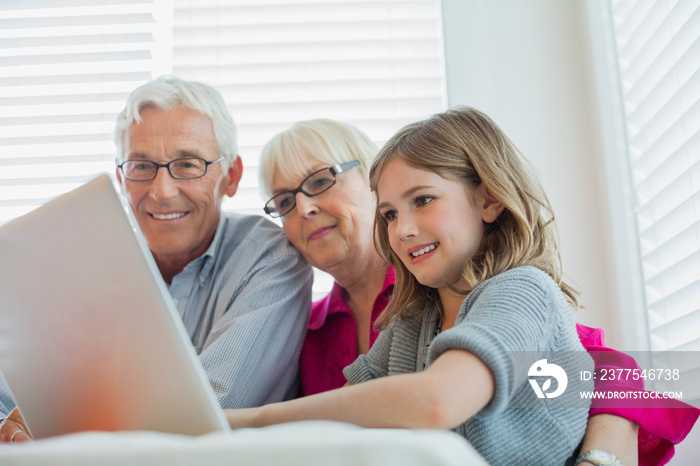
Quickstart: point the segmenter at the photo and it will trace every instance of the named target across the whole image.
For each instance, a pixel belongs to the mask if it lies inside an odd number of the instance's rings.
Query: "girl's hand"
[[[16,443],[33,440],[29,434],[28,430],[20,413],[16,407],[3,422],[0,426],[0,443]]]
[[[232,428],[258,427],[256,420],[257,415],[259,411],[259,408],[247,408],[243,409],[225,409],[224,412],[227,419]]]

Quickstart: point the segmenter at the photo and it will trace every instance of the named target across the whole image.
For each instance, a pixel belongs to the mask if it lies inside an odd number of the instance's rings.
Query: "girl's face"
[[[416,168],[399,159],[394,159],[386,165],[378,180],[377,186],[378,210],[387,222],[391,248],[421,284],[440,290],[446,288],[446,284],[464,287],[461,277],[465,264],[478,249],[484,235],[485,221],[493,221],[487,213],[493,203],[483,185],[472,189],[462,182],[446,179],[434,172]]]

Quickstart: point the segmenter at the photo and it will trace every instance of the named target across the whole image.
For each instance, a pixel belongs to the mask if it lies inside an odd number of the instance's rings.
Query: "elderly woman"
[[[393,272],[380,258],[373,245],[372,234],[375,200],[369,186],[369,168],[378,150],[376,146],[366,135],[350,125],[326,119],[319,119],[296,124],[267,143],[261,155],[260,180],[262,188],[269,198],[264,209],[273,217],[281,217],[284,230],[291,242],[313,266],[332,275],[336,281],[329,295],[313,304],[307,333],[300,360],[301,395],[309,395],[340,387],[346,382],[341,370],[354,361],[358,355],[366,353],[378,335],[372,324],[388,303],[393,287]]]
[[[378,149],[366,135],[351,125],[327,119],[318,119],[298,123],[272,138],[263,149],[259,174],[261,188],[266,199],[265,212],[274,217],[281,217],[283,228],[290,241],[314,267],[330,274],[335,280],[332,290],[325,298],[313,303],[307,333],[300,360],[301,395],[305,396],[341,387],[345,384],[343,368],[368,351],[378,334],[373,325],[390,300],[395,279],[393,270],[383,263],[374,247],[372,225],[376,202],[369,186],[369,169]],[[697,417],[697,413],[682,409],[635,410],[600,408],[594,404],[581,451],[580,464],[666,464],[673,454],[673,445],[683,439]],[[626,367],[634,363],[625,355],[605,347],[601,330],[577,325],[579,337],[587,350],[601,352],[608,367]],[[614,388],[598,385],[597,391]],[[615,453],[623,462],[610,455],[608,451]],[[639,422],[639,450],[637,449],[638,427]]]

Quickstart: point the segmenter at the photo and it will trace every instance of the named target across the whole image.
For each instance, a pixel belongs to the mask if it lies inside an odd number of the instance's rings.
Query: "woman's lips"
[[[335,227],[333,226],[329,226],[327,227],[323,227],[316,230],[312,232],[309,236],[309,240],[311,241],[320,239],[324,237],[330,233]]]

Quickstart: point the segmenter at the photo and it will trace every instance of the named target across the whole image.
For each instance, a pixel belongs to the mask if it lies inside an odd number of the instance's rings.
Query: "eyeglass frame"
[[[301,192],[308,197],[315,197],[326,192],[336,184],[336,176],[356,166],[360,165],[361,161],[357,160],[347,162],[319,169],[305,177],[296,189],[288,191],[283,191],[271,197],[265,204],[264,209],[265,213],[274,218],[280,218],[291,212],[296,206],[296,195]],[[313,194],[307,193],[302,187],[311,177],[325,170],[329,170],[333,178],[333,182],[325,189],[317,193]],[[294,204],[283,214],[271,211],[268,206],[274,199],[283,194],[291,194]]]
[[[164,164],[160,164],[154,161],[138,159],[134,160],[126,160],[119,164],[117,164],[117,168],[119,169],[126,180],[137,182],[145,182],[154,180],[157,176],[158,170],[161,168],[166,168],[171,177],[176,180],[189,180],[198,179],[206,175],[209,166],[213,164],[226,160],[226,156],[221,156],[213,161],[209,161],[201,157],[183,157],[171,160],[170,162]],[[201,175],[194,177],[176,177],[172,172],[170,166],[172,163],[181,161],[184,160],[202,160],[205,164],[204,171]],[[145,162],[156,166],[155,172],[152,178],[148,179],[136,179],[128,178],[123,168],[124,164],[131,162]]]

